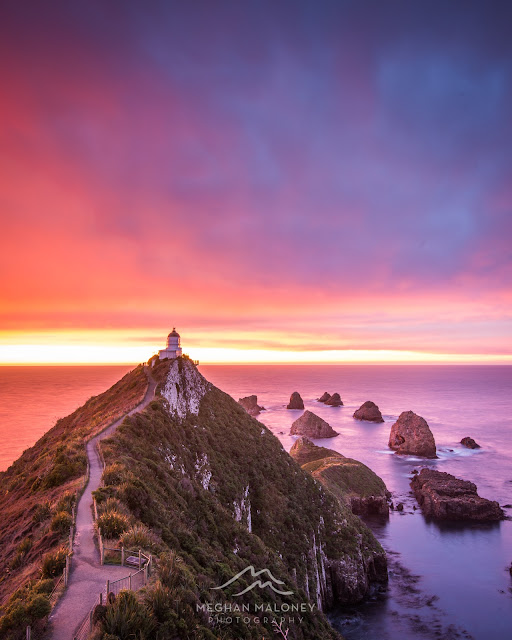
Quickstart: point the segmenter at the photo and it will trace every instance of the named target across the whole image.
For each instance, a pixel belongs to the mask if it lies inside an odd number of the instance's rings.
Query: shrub
[[[145,592],[145,601],[147,605],[152,612],[158,622],[161,623],[165,621],[173,604],[172,599],[173,591],[163,585],[159,579],[157,582]]]
[[[102,478],[105,485],[117,485],[122,482],[123,474],[123,467],[118,463],[114,463],[107,466],[104,471]]]
[[[44,618],[50,613],[51,607],[48,598],[40,594],[26,591],[23,593],[18,593],[16,598],[11,598],[8,605],[5,610],[5,614],[0,619],[0,637],[5,638],[15,638],[20,637],[19,630],[24,629],[27,625],[31,625],[37,620]]]
[[[41,594],[35,594],[26,602],[26,611],[28,616],[32,619],[39,619],[43,618],[49,614],[51,610],[51,606],[48,598]]]
[[[46,579],[41,579],[34,583],[32,589],[35,593],[42,594],[49,594],[53,591],[55,584],[54,579],[50,578]]]
[[[159,539],[148,527],[143,524],[135,524],[122,534],[120,540],[121,544],[125,547],[130,548],[137,547],[135,548],[154,549],[159,546]]]
[[[46,520],[50,516],[52,511],[50,502],[47,502],[37,505],[36,509],[32,518],[33,522],[40,523]]]
[[[182,569],[182,559],[173,551],[161,554],[158,563],[158,575],[161,582],[166,588],[173,589],[183,580]]]
[[[130,515],[129,511],[123,503],[118,499],[114,497],[107,497],[103,502],[97,503],[98,509],[98,514],[102,514],[109,511],[115,511],[126,515]]]
[[[66,557],[68,554],[68,550],[64,547],[62,547],[54,552],[49,552],[43,557],[41,571],[42,578],[50,578],[58,576],[64,569],[66,561]]]
[[[74,476],[76,472],[73,464],[69,462],[56,463],[44,480],[43,484],[43,488],[48,489],[62,485],[65,481]]]
[[[122,590],[111,605],[107,609],[101,624],[103,632],[117,637],[121,640],[130,640],[134,638],[143,638],[148,640],[153,637],[153,631],[155,627],[154,620],[150,612],[144,604],[140,603],[133,592],[126,590]]]
[[[32,541],[30,538],[26,538],[16,547],[16,552],[13,558],[9,564],[10,569],[15,569],[23,565],[25,559],[28,552],[32,547]]]
[[[64,511],[58,511],[53,517],[50,526],[51,530],[56,532],[63,533],[69,532],[69,530],[73,522],[72,517],[68,512]]]
[[[101,531],[102,536],[109,538],[117,538],[128,529],[130,524],[127,516],[117,511],[113,510],[104,513],[99,516],[97,520],[97,526]]]
[[[61,497],[57,503],[56,508],[55,506],[56,511],[65,511],[70,513],[72,512],[72,508],[75,502],[75,493],[67,492]]]

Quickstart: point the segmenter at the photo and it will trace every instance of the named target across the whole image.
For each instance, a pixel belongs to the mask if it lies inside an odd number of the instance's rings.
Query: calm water
[[[104,391],[111,386],[133,367],[127,366],[8,366],[0,368],[0,436],[2,444],[0,451],[0,471],[6,470],[9,465],[20,456],[25,449],[31,446],[60,418],[67,416],[91,397]]]
[[[364,462],[384,479],[396,502],[405,502],[405,513],[392,512],[389,521],[370,523],[389,555],[390,579],[388,594],[362,606],[332,613],[332,620],[348,640],[410,640],[424,638],[474,638],[478,640],[509,640],[512,636],[512,581],[507,569],[512,560],[512,521],[493,525],[440,526],[425,522],[420,512],[412,510],[415,503],[408,485],[411,470],[425,464],[476,482],[481,496],[498,500],[501,505],[512,504],[512,367],[484,366],[201,366],[200,371],[214,384],[237,398],[254,393],[267,409],[260,417],[288,450],[295,440],[287,434],[292,422],[302,413],[284,409],[293,390],[300,391],[307,407],[328,421],[340,433],[339,437],[318,442]],[[0,454],[0,466],[2,470],[60,418],[122,377],[128,367],[0,367],[0,426],[3,444]],[[430,461],[398,457],[386,448],[390,427],[401,411],[410,409],[426,418],[437,441],[439,460]],[[353,411],[369,398],[379,405],[386,423],[377,425],[352,420]],[[325,391],[339,391],[346,406],[332,409],[314,401]],[[482,445],[482,450],[470,451],[458,445],[462,437],[470,435]]]

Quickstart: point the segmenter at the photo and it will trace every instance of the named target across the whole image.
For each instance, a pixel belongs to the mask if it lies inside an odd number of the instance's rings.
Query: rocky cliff
[[[181,597],[190,605],[185,616],[181,605],[182,625],[213,631],[216,623],[195,612],[213,600],[221,606],[233,595],[234,588],[216,589],[249,566],[270,571],[294,595],[283,596],[268,590],[250,591],[236,601],[249,607],[256,602],[267,602],[278,608],[285,603],[309,602],[314,610],[303,613],[303,623],[294,626],[293,638],[337,638],[321,612],[335,604],[358,602],[369,592],[373,583],[387,578],[385,554],[367,527],[295,462],[266,427],[251,417],[230,397],[207,382],[189,360],[179,359],[158,364],[154,373],[161,381],[159,387],[160,399],[153,402],[146,411],[126,420],[113,437],[103,442],[109,483],[98,495],[98,500],[114,499],[130,512],[134,523],[149,527],[158,541],[154,551],[176,553],[180,557],[186,578]],[[262,629],[241,623],[222,628],[223,637],[261,637]],[[236,587],[251,585],[245,578],[238,578]],[[270,621],[265,632],[270,635],[273,630]],[[116,474],[109,473],[109,465],[115,466]]]
[[[497,521],[503,519],[504,513],[497,502],[483,498],[478,495],[476,485],[469,481],[463,480],[445,472],[424,468],[411,480],[411,486],[422,509],[424,515],[435,519],[444,520],[473,521]]]

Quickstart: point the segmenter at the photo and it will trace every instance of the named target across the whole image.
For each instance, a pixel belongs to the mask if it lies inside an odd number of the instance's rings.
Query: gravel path
[[[90,477],[84,492],[79,501],[76,518],[76,530],[70,576],[67,588],[50,617],[52,640],[72,640],[74,632],[95,603],[100,592],[105,592],[107,579],[112,581],[127,576],[130,572],[130,568],[110,565],[101,565],[99,551],[94,542],[94,528],[92,514],[92,492],[99,488],[103,469],[96,448],[97,441],[111,434],[122,422],[127,415],[131,415],[144,409],[154,397],[156,384],[146,369],[149,384],[145,397],[139,405],[112,424],[100,434],[87,443],[87,454],[90,466]]]

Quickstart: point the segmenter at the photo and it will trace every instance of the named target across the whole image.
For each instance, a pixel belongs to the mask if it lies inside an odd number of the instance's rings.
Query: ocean
[[[257,393],[259,403],[267,409],[259,417],[289,451],[295,439],[288,435],[291,424],[301,413],[285,409],[291,393],[298,390],[308,408],[328,421],[340,436],[317,442],[363,462],[384,479],[395,503],[404,502],[404,512],[391,512],[389,520],[368,522],[388,553],[390,578],[387,594],[377,594],[363,605],[331,611],[330,621],[349,640],[413,640],[425,638],[492,640],[509,640],[512,636],[512,580],[508,570],[512,560],[512,520],[490,525],[435,524],[424,519],[409,489],[410,471],[426,465],[475,482],[481,496],[499,501],[501,505],[512,504],[512,366],[364,365],[200,365],[200,370],[209,381],[236,398]],[[0,367],[0,433],[3,445],[0,451],[0,471],[7,466],[54,424],[56,419],[67,415],[91,396],[101,392],[121,377],[130,367],[108,366],[76,367]],[[439,459],[430,461],[394,455],[387,447],[390,428],[401,412],[411,409],[426,419],[436,439]],[[352,413],[367,399],[378,404],[386,421],[381,425],[354,421]],[[324,391],[340,393],[345,406],[333,409],[315,401]],[[463,436],[473,437],[483,448],[469,451],[459,443]],[[512,508],[505,508],[507,515],[512,516]]]

